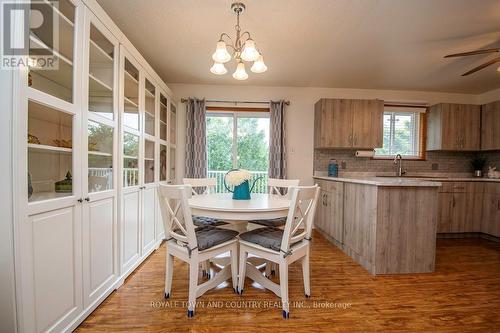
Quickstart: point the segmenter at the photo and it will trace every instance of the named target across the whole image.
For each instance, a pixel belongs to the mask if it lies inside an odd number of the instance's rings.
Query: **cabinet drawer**
[[[445,193],[463,193],[467,192],[468,184],[464,182],[442,182],[442,186],[439,188],[438,192]]]
[[[489,183],[484,183],[484,192],[487,193],[496,194],[500,194],[500,182],[497,183],[493,182],[487,182]]]

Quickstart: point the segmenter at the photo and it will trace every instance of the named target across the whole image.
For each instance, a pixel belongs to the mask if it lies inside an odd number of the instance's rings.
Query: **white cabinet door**
[[[84,39],[85,43],[84,51],[86,56],[84,61],[83,104],[82,115],[86,129],[83,133],[83,165],[82,169],[84,173],[82,191],[85,198],[83,204],[82,236],[83,240],[83,291],[85,308],[107,295],[110,291],[118,277],[117,197],[118,135],[118,55],[119,43],[100,21],[87,9],[85,17]]]
[[[28,222],[32,227],[32,243],[27,245],[32,254],[33,266],[32,276],[34,281],[33,286],[34,325],[30,331],[36,332],[49,331],[60,332],[82,312],[82,277],[81,244],[80,206],[73,206],[34,215],[29,217]]]
[[[118,276],[116,261],[117,256],[116,252],[116,230],[115,217],[116,208],[115,197],[101,199],[84,204],[83,225],[83,258],[84,280],[84,304],[86,308],[101,297],[112,287]]]
[[[149,254],[150,250],[154,248],[155,244],[155,238],[156,210],[156,187],[148,187],[142,190],[142,210],[143,214],[142,223],[142,256]]]
[[[140,243],[139,239],[140,223],[140,191],[136,190],[133,190],[123,193],[122,207],[122,219],[121,223],[122,237],[122,274],[128,274],[128,272],[137,262],[140,256]]]

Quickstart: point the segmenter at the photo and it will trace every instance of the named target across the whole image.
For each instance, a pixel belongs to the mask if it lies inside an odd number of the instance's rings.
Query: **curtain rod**
[[[208,100],[207,98],[206,102],[217,103],[222,103],[241,104],[267,104],[270,102],[268,101],[237,101],[217,100]],[[183,98],[182,97],[181,102],[184,103],[188,101],[188,99]],[[284,102],[286,105],[290,105],[290,101],[286,101]]]

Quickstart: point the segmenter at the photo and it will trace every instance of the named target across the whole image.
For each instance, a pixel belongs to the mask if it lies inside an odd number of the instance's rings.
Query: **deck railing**
[[[250,183],[251,186],[256,179],[257,181],[254,187],[252,193],[267,193],[268,191],[267,183],[268,179],[268,171],[251,171],[253,177]],[[224,177],[227,171],[218,171],[208,170],[208,178],[217,178],[216,193],[226,193],[228,192],[224,185]],[[260,176],[262,179],[257,180]]]

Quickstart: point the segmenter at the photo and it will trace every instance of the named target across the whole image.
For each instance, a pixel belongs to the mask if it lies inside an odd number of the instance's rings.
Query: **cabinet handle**
[[[90,202],[90,198],[88,197],[87,196],[84,200],[88,202]]]
[[[81,203],[83,202],[83,199],[81,198],[77,200],[80,204]]]
[[[498,200],[497,203],[497,209],[500,210],[500,200]]]
[[[455,207],[455,199],[456,198],[452,197],[452,207]]]
[[[325,197],[325,206],[328,207],[328,195],[326,192]]]
[[[353,143],[354,147],[357,143],[357,136],[358,135],[354,134],[353,139],[354,142]]]

